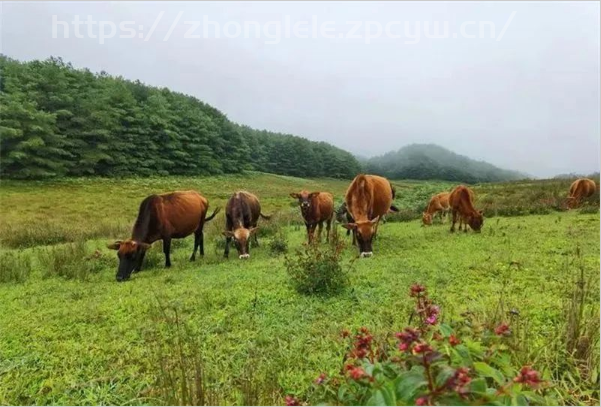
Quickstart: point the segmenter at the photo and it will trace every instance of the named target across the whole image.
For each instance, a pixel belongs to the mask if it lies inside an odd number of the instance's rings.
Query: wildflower
[[[494,331],[496,335],[501,336],[509,336],[511,333],[509,326],[505,323],[502,324],[496,327]]]
[[[341,332],[341,336],[342,338],[346,338],[350,336],[350,331],[347,329],[343,329]]]
[[[292,396],[286,396],[285,398],[285,402],[286,406],[300,406],[300,404],[298,400]]]
[[[366,376],[366,374],[363,368],[359,367],[356,367],[349,371],[349,373],[350,377],[354,380],[358,380]]]
[[[539,386],[542,382],[537,371],[533,369],[529,366],[523,366],[520,372],[516,378],[514,378],[514,382],[518,383],[522,383],[531,387],[535,388]]]
[[[426,324],[431,325],[432,325],[436,324],[440,310],[439,306],[433,305],[428,305],[426,308],[425,312],[427,316],[426,321],[425,319]]]
[[[424,406],[428,405],[428,401],[427,397],[419,397],[415,402],[416,406]]]
[[[321,373],[315,380],[314,383],[318,385],[322,384],[325,380],[326,379],[326,375],[325,373]]]
[[[417,330],[410,328],[405,328],[403,332],[399,332],[394,335],[400,340],[398,347],[400,351],[404,351],[408,350],[411,345],[419,339],[419,334]]]
[[[373,337],[366,328],[362,328],[360,333],[355,336],[354,348],[351,352],[352,357],[360,359],[364,358],[372,352],[372,345]]]
[[[446,387],[456,392],[460,395],[464,395],[467,391],[467,387],[471,380],[469,376],[469,369],[465,367],[461,367],[454,372],[453,376],[448,379],[446,383]]]
[[[424,353],[429,352],[433,350],[431,346],[429,344],[425,343],[417,343],[413,348],[413,353],[416,354]]]
[[[449,344],[454,347],[461,343],[461,341],[453,334],[452,333],[449,337]]]
[[[426,290],[424,286],[417,284],[413,284],[410,289],[410,296],[413,297],[420,296],[420,294],[425,292]]]

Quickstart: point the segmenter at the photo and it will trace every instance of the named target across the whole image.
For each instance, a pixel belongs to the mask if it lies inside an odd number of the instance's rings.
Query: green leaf
[[[368,401],[367,405],[378,406],[396,406],[396,397],[394,392],[392,388],[392,383],[390,383],[375,391],[372,396]]]
[[[396,389],[396,398],[405,402],[405,404],[411,402],[422,389],[425,388],[427,383],[424,376],[423,367],[413,367],[410,371],[400,375],[395,381]]]
[[[500,385],[505,384],[505,378],[501,372],[487,364],[483,362],[474,362],[474,367],[477,372],[485,377],[489,377],[493,379]]]
[[[444,337],[446,337],[450,336],[453,332],[453,330],[449,325],[445,324],[440,324],[439,327],[440,331]]]

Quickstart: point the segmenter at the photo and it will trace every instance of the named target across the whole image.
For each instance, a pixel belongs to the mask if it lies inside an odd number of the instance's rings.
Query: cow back
[[[387,213],[392,204],[393,194],[392,188],[390,183],[386,178],[378,176],[359,174],[351,183],[345,195],[345,201],[349,212],[356,222],[372,220]]]
[[[228,228],[235,227],[242,227],[249,228],[256,225],[261,211],[259,200],[254,194],[246,191],[236,191],[230,198],[226,206],[226,216],[228,224]]]

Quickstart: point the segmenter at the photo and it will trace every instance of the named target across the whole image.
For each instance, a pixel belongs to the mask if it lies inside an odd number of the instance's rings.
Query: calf
[[[332,193],[324,192],[314,192],[310,193],[304,190],[299,193],[291,193],[290,196],[298,200],[301,211],[307,230],[308,242],[312,243],[314,239],[314,232],[317,226],[319,226],[318,233],[318,241],[321,241],[321,235],[323,227],[323,223],[326,222],[326,241],[329,241],[330,230],[334,212],[334,205]]]
[[[423,214],[422,219],[423,225],[431,225],[433,220],[433,216],[439,213],[441,221],[446,214],[450,208],[449,201],[449,197],[450,193],[444,192],[433,196],[429,202],[428,206]]]
[[[449,197],[449,201],[452,213],[452,221],[451,232],[455,232],[455,224],[459,215],[460,226],[459,224],[460,231],[463,222],[464,228],[464,232],[467,232],[467,224],[476,232],[480,232],[483,224],[483,218],[482,211],[478,211],[474,208],[473,203],[474,196],[472,190],[462,185],[460,185],[451,192]]]
[[[212,220],[221,208],[217,208],[207,219],[208,200],[195,191],[184,191],[158,195],[152,195],[143,200],[140,206],[138,216],[134,225],[131,238],[124,241],[119,240],[107,246],[118,251],[119,265],[116,276],[117,281],[123,281],[129,279],[133,271],[140,271],[146,251],[154,241],[162,240],[165,257],[165,267],[171,267],[170,255],[171,239],[184,238],[194,233],[195,237],[194,248],[190,260],[194,262],[197,249],[200,249],[200,256],[204,255],[203,231],[204,223]]]
[[[223,233],[226,238],[224,257],[229,257],[229,247],[232,240],[233,240],[240,259],[248,259],[250,256],[250,248],[249,244],[251,235],[254,235],[255,242],[258,247],[257,230],[257,224],[259,217],[266,219],[271,218],[262,214],[260,204],[258,199],[254,194],[244,191],[238,191],[233,194],[228,201],[226,207],[226,229]]]

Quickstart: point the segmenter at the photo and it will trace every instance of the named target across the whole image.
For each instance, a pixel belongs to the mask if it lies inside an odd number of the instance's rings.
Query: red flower
[[[461,343],[461,341],[453,334],[452,333],[449,337],[449,344],[454,347]]]
[[[502,324],[496,327],[494,331],[496,335],[501,336],[507,336],[511,334],[511,332],[509,326],[505,323]]]
[[[407,351],[412,344],[419,339],[419,333],[417,330],[410,328],[405,328],[403,332],[399,332],[394,335],[400,340],[398,347],[402,351]]]
[[[433,350],[431,346],[429,344],[425,343],[417,343],[413,348],[413,353],[416,354],[424,353],[429,352]]]
[[[456,392],[460,395],[464,395],[467,391],[467,385],[471,382],[471,378],[469,376],[469,369],[465,367],[460,367],[462,368],[457,369],[453,375],[453,376],[448,379],[446,383],[446,387]]]
[[[425,309],[427,317],[425,321],[427,325],[432,325],[436,324],[440,310],[438,306],[434,305],[430,305]]]
[[[539,386],[542,382],[537,371],[533,369],[529,366],[523,366],[520,372],[516,378],[514,378],[514,382],[518,383],[522,383],[531,387],[535,388]]]
[[[420,296],[420,294],[425,292],[426,290],[427,289],[423,286],[418,284],[413,284],[410,289],[410,296],[413,297]]]
[[[349,371],[349,373],[350,377],[354,380],[358,380],[366,376],[366,374],[363,368],[359,367],[356,367]]]
[[[285,402],[286,406],[300,406],[300,404],[298,400],[292,396],[286,396],[285,398]]]
[[[326,375],[325,373],[321,373],[318,377],[318,378],[315,379],[314,383],[318,385],[322,384],[325,380],[327,376]]]
[[[416,406],[424,406],[428,405],[428,401],[427,397],[421,397],[415,400],[417,401],[415,402]]]

